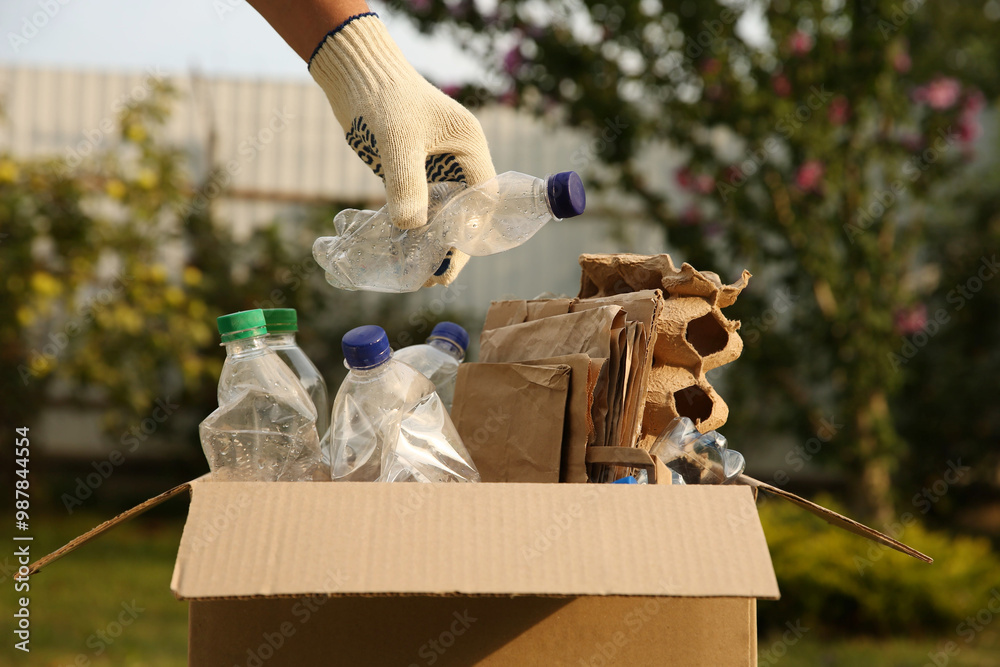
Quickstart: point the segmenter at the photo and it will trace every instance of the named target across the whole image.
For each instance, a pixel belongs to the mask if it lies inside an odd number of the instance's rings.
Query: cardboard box
[[[95,535],[175,494],[190,488],[191,502],[170,587],[178,598],[190,601],[190,665],[486,665],[756,665],[756,599],[777,599],[778,588],[751,489],[738,486],[679,487],[646,485],[534,484],[217,483],[197,481],[164,494],[99,527]],[[90,534],[35,564],[39,568],[93,538]]]

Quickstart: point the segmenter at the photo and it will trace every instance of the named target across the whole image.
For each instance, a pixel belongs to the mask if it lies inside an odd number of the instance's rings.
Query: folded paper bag
[[[597,373],[591,374],[591,360],[586,354],[576,354],[524,362],[529,365],[569,365],[571,369],[563,430],[560,482],[584,483],[588,481],[586,458],[587,445],[597,439],[591,413],[594,385],[597,381]]]
[[[570,365],[529,365],[517,363],[467,363],[460,366],[457,378],[452,418],[480,473],[483,482],[517,482],[558,483],[560,479],[564,418],[567,406],[571,372]]]

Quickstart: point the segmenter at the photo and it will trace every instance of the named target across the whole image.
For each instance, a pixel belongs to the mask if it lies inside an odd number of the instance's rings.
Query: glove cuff
[[[343,127],[349,128],[351,122],[348,99],[376,100],[386,95],[399,95],[398,84],[402,80],[420,76],[408,62],[375,13],[371,12],[352,17],[328,33],[317,47],[309,63],[309,72],[327,95],[338,119]]]

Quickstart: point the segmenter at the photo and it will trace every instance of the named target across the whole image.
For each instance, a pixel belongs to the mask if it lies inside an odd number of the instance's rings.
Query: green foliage
[[[870,635],[923,632],[934,635],[953,630],[960,634],[959,624],[985,607],[995,593],[1000,598],[1000,558],[991,548],[988,541],[926,530],[910,516],[902,515],[886,528],[890,534],[936,559],[929,565],[825,524],[821,520],[782,500],[768,499],[760,513],[782,595],[780,602],[760,602],[758,608],[762,632],[781,628],[786,621],[800,619],[807,627]],[[817,501],[834,509],[843,510],[828,497]]]

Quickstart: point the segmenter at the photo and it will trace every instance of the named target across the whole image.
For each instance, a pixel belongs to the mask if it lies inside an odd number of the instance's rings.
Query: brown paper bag
[[[625,312],[619,306],[606,306],[584,312],[564,314],[483,331],[480,341],[480,362],[506,362],[530,360],[570,354],[584,353],[593,358],[604,358],[610,356],[609,342],[612,330],[624,327]]]
[[[484,482],[523,482],[556,483],[560,481],[564,422],[572,370],[570,365],[531,365],[515,363],[467,363],[460,365],[457,377],[452,419]]]
[[[593,441],[596,436],[591,413],[592,394],[594,386],[591,382],[591,359],[584,354],[576,354],[525,362],[529,365],[567,365],[571,367],[570,384],[563,429],[562,454],[560,470],[560,482],[583,483],[588,481],[586,458],[586,450],[588,443]]]

